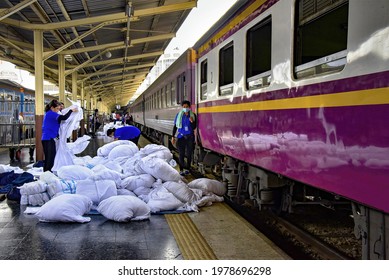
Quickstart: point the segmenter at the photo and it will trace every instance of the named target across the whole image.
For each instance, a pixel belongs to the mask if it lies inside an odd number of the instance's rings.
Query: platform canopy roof
[[[59,63],[63,54],[65,61],[66,89],[71,91],[72,72],[77,72],[77,79],[79,88],[83,84],[85,91],[90,93],[110,107],[116,104],[126,105],[163,52],[189,13],[197,4],[197,0],[40,0],[0,0],[0,59],[11,62],[20,68],[34,73],[34,30],[42,30],[44,39],[44,63],[45,79],[58,84]]]

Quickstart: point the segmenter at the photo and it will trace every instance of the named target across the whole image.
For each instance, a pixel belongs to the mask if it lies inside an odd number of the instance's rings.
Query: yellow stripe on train
[[[260,101],[254,102],[249,102],[238,104],[234,104],[206,107],[200,107],[198,110],[199,113],[225,113],[230,112],[251,111],[274,110],[297,109],[332,107],[359,106],[366,105],[374,105],[389,104],[389,88],[379,88],[379,89],[355,91],[349,92],[311,96],[281,99],[277,100]]]
[[[228,24],[203,45],[199,48],[198,52],[200,56],[205,51],[212,45],[212,43],[217,41],[222,37],[233,27],[237,25],[251,14],[266,2],[268,0],[258,0],[260,1],[256,1],[245,10],[237,16]]]

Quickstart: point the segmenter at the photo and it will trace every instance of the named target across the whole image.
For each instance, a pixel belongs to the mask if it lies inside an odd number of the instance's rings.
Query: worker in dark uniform
[[[131,126],[126,126],[118,128],[118,129],[113,128],[107,130],[107,136],[112,137],[116,140],[128,140],[136,144],[137,144],[141,134],[141,132],[137,127],[133,126],[129,125]]]
[[[197,125],[196,115],[190,110],[190,101],[184,100],[182,103],[182,109],[176,116],[174,121],[173,136],[171,141],[173,145],[177,142],[177,147],[179,154],[179,159],[180,175],[188,175],[191,168],[192,157],[194,146],[195,141],[194,130],[196,129]],[[175,136],[178,129],[177,140],[176,142]],[[185,164],[185,156],[188,158]]]

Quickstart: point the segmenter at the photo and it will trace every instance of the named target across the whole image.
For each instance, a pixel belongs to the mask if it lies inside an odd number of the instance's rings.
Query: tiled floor
[[[183,259],[170,229],[163,215],[152,215],[150,220],[126,223],[119,223],[108,220],[100,215],[91,215],[91,222],[82,224],[74,223],[40,223],[35,216],[23,214],[24,207],[15,202],[5,200],[0,203],[0,259],[20,260],[24,259],[35,260],[43,259],[66,260],[106,260],[129,259],[142,259],[170,260]]]
[[[163,215],[152,215],[150,220],[126,223],[119,223],[108,220],[101,215],[91,215],[91,221],[85,224],[71,223],[47,223],[39,222],[35,216],[23,214],[25,207],[16,202],[5,199],[0,202],[0,259],[20,260],[24,259],[35,260],[45,259],[64,260],[101,260],[134,259],[142,260],[146,259],[165,260],[173,260],[182,259],[182,256],[170,229]],[[102,146],[106,141],[102,138],[96,138],[91,140],[90,144],[84,154],[95,156],[98,147]],[[21,162],[13,162],[12,165],[23,167],[29,164],[29,158],[28,149],[23,149]],[[3,149],[0,153],[0,163],[5,164],[11,163],[7,149]]]

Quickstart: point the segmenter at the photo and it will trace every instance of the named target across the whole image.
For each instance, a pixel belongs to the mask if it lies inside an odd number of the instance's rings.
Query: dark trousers
[[[179,153],[179,162],[180,170],[187,169],[189,170],[191,167],[192,157],[194,145],[194,135],[192,134],[177,139],[177,146]],[[185,162],[185,156],[187,157],[187,161],[185,165]]]
[[[134,138],[133,138],[129,140],[137,145],[140,137],[140,136],[141,135],[138,136]]]
[[[54,139],[49,139],[51,140],[42,140],[43,149],[45,158],[44,165],[44,171],[51,171],[52,167],[53,167],[56,154],[56,144]]]

